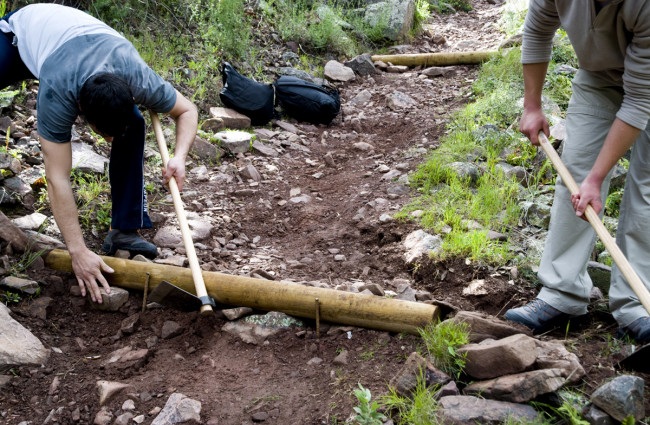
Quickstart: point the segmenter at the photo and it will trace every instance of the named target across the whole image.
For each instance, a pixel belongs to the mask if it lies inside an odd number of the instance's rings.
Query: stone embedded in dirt
[[[222,121],[224,127],[234,129],[246,129],[251,126],[251,122],[250,118],[232,109],[221,107],[210,107],[209,112],[211,117]]]
[[[585,374],[585,371],[580,362],[577,355],[568,351],[561,342],[543,341],[536,339],[537,351],[537,358],[535,363],[536,369],[559,369],[563,371],[562,376],[566,378],[569,383],[578,383]]]
[[[134,349],[130,346],[126,346],[110,353],[102,362],[101,365],[106,368],[112,368],[121,370],[129,368],[140,368],[146,361],[151,353],[148,349]]]
[[[475,296],[482,295],[487,295],[488,291],[485,285],[485,279],[476,279],[472,281],[463,289],[462,294],[466,296],[471,295]]]
[[[386,72],[389,73],[397,74],[401,74],[405,73],[409,71],[409,67],[405,65],[390,65],[386,67]]]
[[[0,375],[0,391],[5,386],[11,381],[12,377],[8,375]]]
[[[381,285],[374,283],[366,283],[368,284],[364,284],[359,287],[359,291],[369,290],[372,294],[379,296],[384,296],[385,294],[383,287]]]
[[[532,337],[532,331],[528,328],[524,326],[511,325],[513,322],[507,322],[482,313],[469,311],[459,311],[451,318],[446,320],[457,323],[462,322],[470,324],[470,342],[477,343],[487,339],[499,339],[518,334],[524,334]]]
[[[348,353],[350,353],[346,350],[344,349],[332,360],[333,365],[347,365],[348,363]]]
[[[12,221],[15,225],[24,230],[38,230],[47,219],[47,217],[43,214],[37,212],[32,214],[14,219]]]
[[[582,413],[585,420],[589,422],[589,424],[594,425],[616,425],[618,422],[605,412],[600,409],[591,403],[588,403],[583,409]]]
[[[417,106],[418,102],[408,95],[397,90],[390,94],[386,96],[386,106],[394,111],[399,110],[405,109]]]
[[[532,225],[543,229],[548,230],[550,222],[551,206],[545,203],[541,203],[538,201],[524,201],[519,204],[524,213],[527,222]]]
[[[196,137],[192,146],[191,151],[197,155],[201,160],[209,162],[216,162],[222,156],[222,152],[220,151],[219,147],[198,137]]]
[[[94,173],[103,174],[105,171],[105,167],[109,164],[109,159],[102,156],[96,153],[91,146],[85,143],[79,142],[77,143],[71,143],[72,157],[72,167],[84,173]]]
[[[356,77],[354,71],[350,68],[344,65],[339,62],[334,60],[329,60],[325,65],[323,72],[324,76],[330,81],[337,82],[348,82],[354,80]]]
[[[432,77],[445,76],[449,74],[453,74],[455,71],[453,67],[439,67],[436,66],[432,67],[426,68],[419,73],[422,75],[424,75],[431,78]]]
[[[173,255],[163,258],[158,258],[154,260],[154,263],[168,265],[178,267],[184,267],[187,265],[188,261],[187,257],[178,255]]]
[[[227,309],[222,310],[222,312],[227,319],[233,321],[248,315],[252,314],[254,310],[249,307],[237,307],[239,308]]]
[[[374,146],[366,142],[357,142],[353,144],[353,147],[357,150],[364,152],[372,151],[376,148]]]
[[[486,425],[497,425],[511,421],[515,423],[524,422],[532,422],[537,418],[538,414],[533,407],[526,405],[500,401],[491,400],[470,396],[448,396],[441,398],[438,404],[439,407],[438,416],[444,423],[456,425],[473,425],[477,424]]]
[[[196,400],[191,399],[180,393],[173,393],[169,398],[159,415],[154,419],[151,425],[168,425],[190,421],[196,421],[197,423],[201,423],[200,415],[201,409],[201,402]]]
[[[396,291],[397,295],[397,299],[408,301],[416,301],[416,290],[411,287],[410,283],[402,283],[397,286]]]
[[[439,236],[430,234],[420,229],[409,234],[404,240],[403,244],[407,251],[405,252],[404,257],[407,264],[411,264],[423,255],[428,255],[431,253],[435,253],[437,249],[439,249],[442,243],[442,239]]]
[[[26,294],[33,295],[38,291],[40,287],[38,282],[13,276],[8,276],[0,280],[0,286],[9,289],[13,291],[19,291]]]
[[[10,243],[12,247],[20,252],[24,252],[29,244],[28,236],[17,226],[0,210],[0,238],[8,243]]]
[[[426,359],[414,351],[406,361],[404,365],[397,375],[390,380],[389,386],[395,389],[399,395],[406,397],[410,397],[417,387],[419,377],[424,372],[426,386],[429,387],[433,385],[446,384],[451,381],[451,378],[443,372],[437,369]]]
[[[320,365],[323,363],[323,359],[319,357],[314,357],[307,362],[307,365],[311,366],[315,366]]]
[[[254,131],[258,138],[263,141],[269,141],[269,140],[274,138],[278,133],[274,131],[264,128],[255,128]]]
[[[22,168],[20,160],[7,153],[0,153],[0,170],[3,170],[11,172],[11,175],[17,175],[21,172]]]
[[[371,92],[369,90],[365,89],[364,89],[348,102],[349,105],[357,106],[358,107],[362,107],[366,105],[371,100],[372,96]]]
[[[106,290],[103,287],[99,289],[102,299],[102,303],[93,302],[90,296],[90,291],[86,291],[86,296],[94,309],[105,311],[117,311],[128,301],[129,295],[128,291],[119,287],[111,287],[111,292],[106,294]]]
[[[478,181],[481,172],[477,165],[473,163],[467,162],[462,162],[458,161],[446,165],[444,168],[452,172],[457,176],[459,180],[463,181],[467,181],[471,186],[475,186]]]
[[[51,307],[53,300],[51,297],[42,296],[31,301],[29,305],[29,316],[37,318],[43,320],[47,320],[48,314],[52,311]]]
[[[261,155],[268,157],[277,157],[280,155],[279,154],[276,149],[272,148],[273,147],[268,146],[257,140],[254,140],[252,146],[253,150]]]
[[[0,369],[8,369],[16,366],[45,364],[49,357],[51,351],[44,347],[40,340],[9,315],[10,310],[2,303],[0,303]]]
[[[344,62],[344,65],[353,70],[357,75],[364,76],[378,74],[379,72],[375,67],[371,59],[371,55],[366,53],[357,56],[349,61]]]
[[[101,380],[96,382],[99,398],[99,405],[102,406],[114,398],[115,396],[124,392],[128,389],[132,388],[130,384],[112,381]]]
[[[604,384],[595,391],[591,397],[591,402],[617,420],[622,421],[632,414],[637,422],[644,418],[646,413],[644,407],[644,380],[639,377],[631,375],[621,375]]]
[[[216,133],[216,132],[220,131],[226,127],[222,118],[210,118],[206,120],[201,124],[201,130],[208,132]],[[196,144],[198,138],[194,140]]]
[[[113,415],[112,412],[107,408],[109,407],[103,406],[98,412],[95,416],[93,423],[93,425],[110,425],[113,419]]]
[[[450,381],[442,387],[439,391],[434,394],[433,399],[438,400],[443,397],[452,396],[456,396],[460,395],[460,390],[459,390],[455,381]]]
[[[566,139],[566,121],[563,119],[554,125],[550,128],[550,134],[554,139],[558,141],[562,141]]]
[[[253,135],[247,132],[241,131],[225,131],[214,134],[215,136],[220,142],[223,148],[232,154],[244,153],[249,151]]]
[[[534,338],[522,334],[518,334],[497,340],[485,340],[477,344],[467,344],[459,348],[458,353],[466,356],[466,364],[464,370],[469,376],[478,379],[487,379],[520,372],[524,371],[534,364],[537,357],[536,342]]]
[[[540,395],[550,393],[555,391],[562,387],[566,382],[561,369],[544,369],[503,376],[491,380],[475,382],[468,386],[462,391],[466,395],[475,395],[491,399],[520,403],[531,401]]]
[[[290,198],[289,201],[290,202],[294,204],[307,204],[311,202],[312,198],[312,197],[306,194]]]
[[[184,327],[177,322],[173,321],[165,321],[162,327],[161,332],[161,339],[169,339],[182,334],[185,330]]]
[[[131,412],[125,412],[117,417],[113,423],[113,425],[129,425],[129,424],[134,417],[134,414]]]
[[[180,232],[176,226],[164,226],[157,231],[153,239],[153,243],[157,246],[163,248],[174,248],[182,244],[182,236]]]
[[[240,176],[244,179],[248,180],[252,180],[256,182],[260,182],[262,179],[260,174],[255,167],[251,164],[247,164],[247,165],[243,167],[238,170]]]
[[[138,326],[140,322],[140,314],[136,313],[124,319],[121,323],[120,330],[123,334],[128,335],[133,334]]]
[[[255,422],[263,422],[270,418],[268,412],[262,411],[264,412],[257,412],[251,415],[251,419]]]

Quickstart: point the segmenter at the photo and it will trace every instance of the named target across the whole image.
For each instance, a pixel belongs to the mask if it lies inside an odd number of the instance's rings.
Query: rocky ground
[[[491,268],[460,260],[441,263],[425,261],[415,270],[405,260],[405,238],[419,228],[413,223],[394,220],[391,216],[413,197],[405,179],[437,145],[451,113],[466,102],[477,66],[453,66],[442,75],[427,77],[419,68],[397,73],[383,72],[339,84],[343,113],[328,127],[285,121],[257,129],[258,140],[253,150],[241,153],[198,147],[188,165],[188,178],[182,194],[203,270],[352,292],[370,290],[411,301],[439,300],[445,306],[500,317],[506,309],[534,298],[536,292],[516,270]],[[126,303],[113,312],[97,310],[78,294],[72,274],[45,268],[39,260],[25,274],[42,286],[41,296],[9,304],[13,318],[40,340],[50,355],[44,366],[14,367],[0,377],[0,420],[5,424],[86,423],[164,423],[160,409],[175,402],[200,424],[331,424],[346,421],[357,401],[353,393],[359,382],[376,397],[388,393],[387,383],[399,374],[409,356],[423,347],[418,336],[320,322],[317,335],[314,319],[288,326],[284,316],[271,335],[253,338],[243,334],[233,311],[207,316],[164,308],[142,309],[143,292],[130,290]],[[609,379],[621,373],[614,367],[630,348],[612,340],[617,324],[596,303],[587,321],[539,337],[540,341],[557,340],[580,362],[586,373],[571,387],[588,397]],[[496,49],[504,38],[494,25],[501,13],[501,6],[475,0],[473,12],[432,17],[423,35],[400,52],[424,52]],[[161,190],[157,170],[151,168],[147,176],[157,187],[150,199],[154,228],[142,233],[160,247],[159,263],[181,265],[186,263],[170,198]],[[21,124],[26,149],[35,146],[34,98],[28,95],[24,103],[3,109],[3,115]],[[37,195],[26,195],[26,206],[3,205],[3,212],[12,219],[29,214]],[[99,252],[104,234],[87,229],[89,245]],[[5,273],[19,257],[4,243]],[[468,283],[484,279],[482,292],[467,292]],[[23,171],[40,166],[36,160],[22,164]],[[94,145],[95,152],[106,155],[106,147]],[[80,126],[81,140],[93,142]],[[465,377],[457,384],[461,388],[473,379]],[[647,381],[650,375],[636,373]]]

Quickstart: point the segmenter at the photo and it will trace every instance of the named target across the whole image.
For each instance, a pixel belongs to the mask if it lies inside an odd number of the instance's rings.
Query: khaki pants
[[[570,201],[570,193],[558,177],[549,231],[537,276],[544,286],[538,297],[564,313],[577,315],[586,313],[593,284],[587,272],[587,263],[597,237],[589,223],[576,217]],[[573,94],[569,106],[566,123],[567,136],[563,147],[562,160],[578,184],[586,177],[598,155],[623,99],[623,87],[617,86],[593,73],[580,70],[573,81]],[[632,149],[629,172],[626,179],[624,194],[621,204],[616,242],[646,287],[650,288],[650,126],[639,136]],[[648,314],[616,266],[613,266],[609,295],[612,314],[622,328],[635,320]],[[603,184],[601,196],[604,205],[611,177],[611,172]]]

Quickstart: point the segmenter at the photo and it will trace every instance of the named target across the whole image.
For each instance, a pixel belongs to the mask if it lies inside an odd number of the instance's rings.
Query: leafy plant
[[[0,295],[4,300],[5,305],[11,304],[14,303],[18,303],[22,300],[21,296],[17,293],[7,291],[1,294]]]
[[[354,393],[359,402],[358,406],[353,407],[353,409],[356,414],[354,419],[358,425],[380,425],[387,419],[385,415],[378,411],[379,406],[376,401],[371,401],[371,393],[369,389],[363,387],[361,383],[357,383],[359,388],[354,390]]]
[[[467,344],[469,340],[470,329],[468,324],[464,322],[455,323],[455,322],[446,321],[438,324],[431,323],[424,328],[419,329],[420,334],[432,359],[432,362],[436,367],[450,375],[459,377],[465,365],[465,356],[458,353],[457,349],[461,346]]]
[[[35,252],[31,250],[31,246],[27,246],[29,247],[26,249],[18,260],[18,261],[13,264],[8,272],[9,275],[16,276],[28,269],[45,251],[45,248]]]

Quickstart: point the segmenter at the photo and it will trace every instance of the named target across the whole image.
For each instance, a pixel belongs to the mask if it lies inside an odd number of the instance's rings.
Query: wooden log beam
[[[468,64],[479,64],[487,61],[499,53],[496,51],[475,51],[471,52],[450,52],[436,53],[414,54],[376,55],[371,57],[372,62],[380,61],[395,65],[418,66],[444,66]]]
[[[319,319],[328,322],[393,332],[403,332],[418,334],[417,330],[438,319],[440,315],[439,307],[427,304],[323,288],[309,287],[297,284],[259,279],[213,272],[203,271],[202,273],[208,294],[219,304],[236,307],[243,306],[266,311],[278,311],[301,318],[315,319],[317,312],[316,306],[319,305]],[[165,280],[191,293],[195,293],[190,269],[154,263],[148,263],[103,256],[102,258],[115,272],[105,275],[109,284],[130,289],[143,290],[149,272],[149,291]],[[54,270],[72,271],[71,260],[68,252],[64,250],[51,250],[45,257],[45,264]]]

